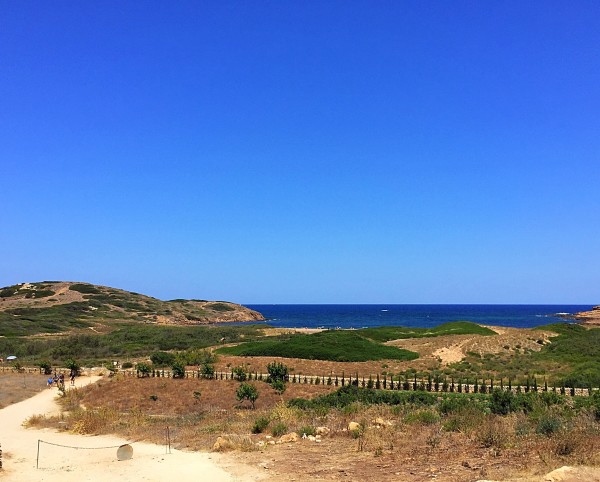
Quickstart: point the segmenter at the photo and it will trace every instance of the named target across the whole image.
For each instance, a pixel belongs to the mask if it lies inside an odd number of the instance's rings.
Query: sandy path
[[[59,409],[55,401],[56,389],[47,389],[28,399],[0,410],[0,441],[2,445],[4,468],[0,473],[1,482],[53,481],[98,481],[155,481],[174,480],[181,482],[188,480],[218,482],[254,481],[261,478],[256,469],[240,465],[223,455],[197,452],[184,452],[173,449],[167,454],[164,446],[137,442],[132,444],[134,452],[132,460],[118,461],[116,457],[117,449],[86,449],[92,447],[109,447],[116,446],[129,442],[118,437],[110,436],[85,436],[45,429],[39,430],[23,428],[22,423],[33,414],[58,413]],[[38,439],[51,443],[86,448],[77,450],[49,445],[44,443],[40,444],[39,468],[36,470]],[[95,381],[100,377],[81,377],[77,381],[79,387]],[[228,471],[223,470],[222,466],[228,466]]]
[[[464,341],[445,347],[443,347],[433,352],[433,357],[438,357],[441,361],[442,365],[447,365],[453,363],[460,362],[465,356],[464,350],[463,348],[469,340],[464,340]]]

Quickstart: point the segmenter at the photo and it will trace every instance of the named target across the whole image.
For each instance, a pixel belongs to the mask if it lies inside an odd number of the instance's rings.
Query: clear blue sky
[[[0,252],[0,285],[43,280],[77,280],[113,286],[162,298],[188,297],[257,303],[600,303],[600,4],[595,1],[468,2],[274,1],[270,2],[120,1],[100,2],[0,2]]]

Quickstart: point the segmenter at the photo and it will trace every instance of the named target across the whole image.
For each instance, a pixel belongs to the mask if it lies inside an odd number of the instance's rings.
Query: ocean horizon
[[[552,323],[570,321],[564,317],[581,311],[590,310],[593,305],[497,304],[249,304],[244,305],[261,313],[266,319],[265,323],[275,327],[286,328],[301,328],[354,329],[383,326],[397,326],[429,328],[451,321],[469,321],[480,324],[521,328],[531,328]]]

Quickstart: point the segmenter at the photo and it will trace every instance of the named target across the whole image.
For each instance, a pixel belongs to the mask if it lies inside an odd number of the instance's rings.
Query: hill
[[[222,301],[190,300],[179,299],[166,301],[136,293],[114,288],[77,282],[45,281],[34,283],[24,283],[6,287],[0,289],[0,336],[19,336],[48,333],[58,333],[80,329],[89,328],[95,331],[105,331],[106,326],[113,322],[133,322],[170,325],[192,325],[225,322],[258,321],[265,319],[261,314],[238,304]]]

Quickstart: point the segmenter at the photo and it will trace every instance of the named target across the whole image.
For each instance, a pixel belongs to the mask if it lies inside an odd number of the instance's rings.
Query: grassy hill
[[[166,301],[128,291],[85,283],[50,281],[35,283],[26,283],[0,288],[0,336],[20,336],[88,329],[98,332],[105,332],[112,322],[134,322],[169,325],[194,325],[220,322],[253,321],[264,320],[263,316],[259,313],[237,304],[222,301],[188,300],[181,299]]]

